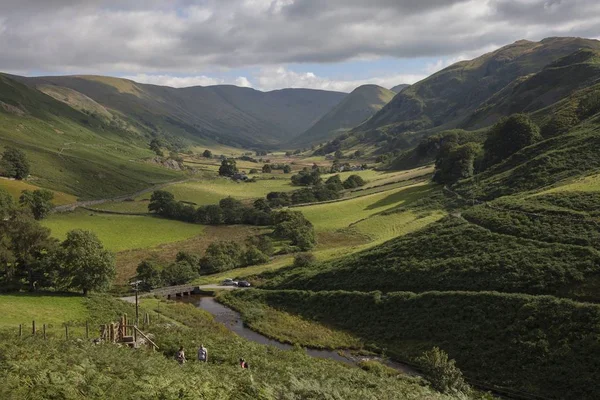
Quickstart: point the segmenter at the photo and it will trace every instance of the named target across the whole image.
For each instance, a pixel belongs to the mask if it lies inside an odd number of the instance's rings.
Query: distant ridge
[[[360,124],[369,118],[391,100],[397,94],[392,91],[376,85],[364,85],[357,88],[352,92],[304,133],[293,140],[292,144],[299,145],[311,144],[328,140],[334,137],[338,134],[344,131]]]

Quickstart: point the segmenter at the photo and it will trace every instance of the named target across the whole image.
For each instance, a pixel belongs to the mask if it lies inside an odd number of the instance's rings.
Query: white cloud
[[[352,60],[386,57],[404,58],[433,57],[444,60],[477,51],[488,46],[500,46],[522,38],[535,40],[554,35],[600,37],[600,3],[596,0],[369,0],[202,0],[141,1],[125,0],[0,0],[0,70],[41,70],[49,72],[69,72],[116,74],[166,74],[200,76],[208,70],[254,66],[265,67],[298,63],[334,63]],[[294,77],[315,83],[316,76]]]
[[[406,83],[412,84],[426,77],[426,74],[397,74],[358,80],[343,80],[320,77],[311,72],[304,72],[300,73],[287,69],[281,65],[277,67],[272,67],[262,68],[259,73],[255,76],[256,86],[262,90],[272,90],[284,88],[306,88],[337,91],[346,92],[350,92],[359,86],[367,84],[375,84],[383,87],[390,88],[399,84]]]
[[[137,75],[124,76],[123,78],[132,80],[141,83],[152,84],[156,85],[174,87],[178,88],[196,86],[206,86],[230,84],[243,87],[251,87],[250,83],[246,77],[239,77],[231,81],[228,81],[224,79],[211,77],[202,75],[200,76],[190,76],[180,77],[168,75],[161,75],[135,74]]]

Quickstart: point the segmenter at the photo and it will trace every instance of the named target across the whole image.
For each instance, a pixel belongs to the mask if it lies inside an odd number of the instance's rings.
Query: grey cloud
[[[596,37],[600,36],[600,10],[596,0],[404,0],[295,0],[179,0],[175,1],[93,0],[88,1],[64,0],[0,0],[0,70],[40,70],[60,72],[92,72],[104,73],[127,72],[135,73],[174,72],[201,75],[206,69],[299,63],[338,62],[361,57],[444,57],[475,52],[493,45],[499,46],[523,38],[534,39],[565,34]]]

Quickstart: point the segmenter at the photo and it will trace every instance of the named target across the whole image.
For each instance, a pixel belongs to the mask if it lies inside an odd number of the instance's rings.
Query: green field
[[[164,189],[174,194],[177,200],[195,203],[197,205],[216,204],[222,199],[229,196],[239,199],[251,199],[264,197],[268,193],[274,191],[289,191],[295,189],[287,179],[261,179],[256,182],[251,183],[237,182],[227,178],[216,178],[204,180],[188,182],[171,185]],[[147,194],[137,199],[149,199],[152,194]]]
[[[107,249],[117,252],[119,251],[154,247],[166,243],[170,243],[184,240],[203,234],[204,226],[146,216],[125,216],[93,213],[84,211],[79,211],[71,213],[53,214],[41,224],[51,229],[53,236],[61,240],[65,238],[68,231],[76,229],[90,230],[96,233]]]
[[[28,182],[16,180],[12,180],[0,178],[0,188],[4,189],[10,193],[13,198],[18,199],[20,196],[22,191],[27,190],[33,191],[41,188]],[[53,191],[54,195],[53,204],[58,206],[73,203],[77,201],[77,197],[63,192]]]
[[[435,186],[424,184],[416,184],[416,185],[351,199],[345,201],[314,205],[303,207],[294,208],[294,210],[299,210],[313,223],[317,232],[335,230],[349,227],[351,224],[392,208],[409,203],[427,195],[434,190]]]
[[[29,327],[34,319],[40,328],[42,323],[51,324],[61,324],[67,321],[79,321],[84,320],[88,315],[88,311],[83,301],[84,297],[76,296],[31,295],[23,294],[12,295],[4,294],[0,296],[0,328],[10,327],[14,328],[20,324]]]
[[[595,192],[600,191],[600,174],[596,174],[588,176],[577,178],[557,187],[535,194],[538,195],[553,193],[572,191],[591,192]]]

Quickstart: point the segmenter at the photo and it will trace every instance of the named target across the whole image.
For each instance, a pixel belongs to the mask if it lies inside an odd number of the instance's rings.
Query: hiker
[[[208,357],[208,353],[206,348],[202,344],[198,350],[198,361],[203,362],[207,362]]]
[[[184,348],[185,347],[181,346],[176,354],[176,359],[179,363],[180,364],[184,364],[186,361],[184,350]]]
[[[240,358],[240,367],[243,369],[248,369],[249,367],[248,363],[242,358]]]

